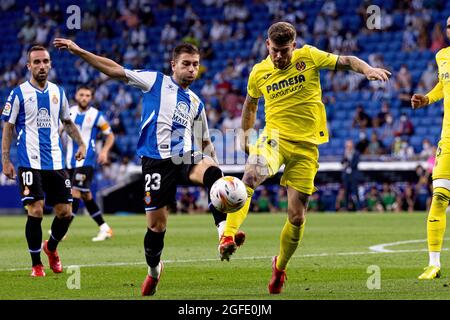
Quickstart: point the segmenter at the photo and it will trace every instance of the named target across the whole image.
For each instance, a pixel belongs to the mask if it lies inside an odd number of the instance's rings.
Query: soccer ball
[[[216,181],[212,186],[210,192],[210,196],[212,205],[218,210],[224,213],[232,213],[237,211],[243,207],[247,199],[247,193],[245,185],[241,180],[235,177],[231,176],[224,176]]]

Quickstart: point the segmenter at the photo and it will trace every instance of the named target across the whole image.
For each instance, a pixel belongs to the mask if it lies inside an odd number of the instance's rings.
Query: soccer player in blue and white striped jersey
[[[175,200],[176,186],[187,182],[206,186],[209,190],[214,182],[223,176],[216,157],[209,133],[204,105],[197,95],[189,89],[190,84],[194,81],[198,74],[200,62],[200,54],[197,48],[190,44],[180,44],[172,51],[172,77],[159,72],[147,70],[128,70],[108,58],[98,56],[81,48],[71,40],[56,38],[53,43],[57,48],[66,49],[73,54],[77,55],[101,72],[112,78],[120,80],[140,89],[143,93],[142,112],[137,152],[142,159],[142,169],[144,177],[144,198],[147,221],[147,231],[144,241],[145,255],[148,266],[148,274],[141,288],[142,295],[154,295],[163,267],[160,257],[164,246],[164,237],[168,215],[167,206]],[[223,225],[226,215],[210,207],[214,216],[219,235],[223,232]],[[196,138],[198,146],[205,150],[211,150],[210,156],[206,156],[200,152],[193,152],[192,138]],[[201,128],[197,130],[197,123],[201,123]]]
[[[47,50],[41,46],[33,46],[28,52],[27,68],[31,73],[31,78],[12,90],[3,109],[2,118],[5,122],[3,130],[2,145],[2,157],[3,173],[10,179],[16,179],[15,169],[10,159],[10,150],[14,127],[17,133],[19,186],[21,190],[23,204],[27,205],[28,217],[25,230],[28,245],[32,260],[32,276],[46,276],[40,257],[41,247],[48,256],[51,269],[56,273],[62,272],[62,266],[56,249],[59,242],[67,232],[72,216],[72,205],[71,184],[65,168],[64,158],[61,141],[58,131],[60,119],[68,135],[78,143],[77,160],[84,159],[86,152],[86,147],[77,128],[70,118],[68,102],[64,90],[57,85],[47,80],[51,64],[50,56]],[[41,245],[42,239],[42,231],[41,224],[43,216],[44,198],[48,205],[54,206],[56,215],[51,226],[51,237]]]
[[[70,107],[70,116],[72,120],[79,129],[84,143],[87,147],[86,158],[78,161],[75,156],[78,146],[74,140],[68,137],[67,142],[66,164],[72,183],[72,194],[73,198],[72,209],[73,214],[76,215],[79,207],[80,198],[82,199],[92,219],[96,222],[100,229],[96,237],[92,238],[92,241],[102,241],[111,238],[113,233],[112,230],[104,220],[101,210],[93,198],[90,188],[94,172],[96,160],[101,165],[108,162],[108,153],[114,143],[114,135],[108,122],[105,118],[102,112],[90,105],[93,95],[92,89],[87,86],[82,85],[77,88],[75,98],[77,105]],[[103,146],[96,158],[96,146],[97,136],[100,131],[106,138]]]

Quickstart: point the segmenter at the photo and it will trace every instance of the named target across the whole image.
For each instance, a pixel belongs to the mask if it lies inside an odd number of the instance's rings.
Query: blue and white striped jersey
[[[142,112],[140,127],[140,134],[137,149],[137,154],[141,157],[146,157],[156,159],[164,159],[180,155],[193,149],[193,131],[194,121],[201,121],[203,138],[209,138],[206,115],[204,105],[197,95],[189,89],[185,90],[180,86],[170,77],[159,72],[144,70],[132,70],[124,69],[126,75],[128,79],[128,84],[141,89],[143,93]]]
[[[17,139],[18,153],[18,166],[20,167],[44,170],[59,170],[64,168],[64,158],[61,141],[58,131],[59,125],[59,120],[66,120],[70,118],[68,102],[64,90],[56,84],[48,81],[45,90],[36,89],[28,80],[12,90],[8,98],[2,113],[2,119],[14,125],[18,135]]]
[[[95,148],[96,138],[99,130],[105,135],[111,134],[111,129],[109,124],[101,112],[97,109],[93,107],[89,107],[85,112],[81,111],[77,105],[70,107],[70,116],[72,120],[79,129],[82,139],[86,146],[86,155],[85,159],[78,161],[75,159],[75,155],[78,149],[78,144],[71,138],[67,136],[67,143],[66,164],[69,169],[82,167],[85,166],[95,166],[96,152]]]

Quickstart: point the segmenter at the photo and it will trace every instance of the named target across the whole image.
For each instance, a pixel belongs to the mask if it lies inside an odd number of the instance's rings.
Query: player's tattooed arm
[[[5,122],[4,124],[2,136],[2,161],[3,173],[10,179],[15,179],[16,175],[14,167],[11,162],[10,157],[10,149],[11,143],[13,136],[14,125],[8,122]]]
[[[243,132],[244,136],[241,140],[241,146],[243,150],[247,153],[249,153],[248,137],[250,133],[250,130],[254,127],[256,120],[256,116],[258,105],[259,98],[254,98],[248,95],[247,95],[243,105],[241,125]]]
[[[79,131],[78,129],[71,119],[64,119],[66,120],[62,120],[63,126],[64,124],[64,129],[69,136],[70,137],[75,141],[78,146],[78,150],[75,155],[76,160],[81,160],[85,158],[86,152],[86,146],[83,141]]]
[[[388,81],[391,72],[381,68],[376,68],[372,67],[364,61],[355,56],[339,56],[337,61],[336,68],[338,70],[351,70],[358,73],[365,75],[368,80],[373,80]]]

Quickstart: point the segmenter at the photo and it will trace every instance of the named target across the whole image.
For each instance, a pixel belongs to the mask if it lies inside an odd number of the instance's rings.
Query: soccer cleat
[[[151,296],[155,294],[156,292],[158,283],[159,283],[164,266],[162,261],[160,261],[160,270],[159,274],[157,278],[155,278],[149,275],[147,275],[141,287],[141,290],[142,296]]]
[[[111,228],[105,231],[101,230],[100,230],[96,237],[92,238],[93,243],[94,242],[103,241],[107,239],[109,239],[113,237],[113,232]]]
[[[232,236],[222,236],[220,240],[219,247],[219,252],[221,260],[221,261],[225,260],[229,261],[231,255],[236,251],[237,247],[237,246]]]
[[[435,266],[429,266],[424,268],[425,271],[417,278],[420,280],[430,280],[441,277],[441,272],[439,267]]]
[[[277,269],[276,264],[278,256],[274,256],[272,260],[272,277],[269,283],[268,288],[270,294],[277,294],[281,293],[281,292],[286,279],[287,281],[287,276],[285,270],[281,271]]]
[[[43,244],[43,249],[46,254],[47,254],[49,261],[50,268],[51,268],[54,273],[61,273],[63,270],[62,266],[57,250],[53,251],[50,251],[47,246],[48,244],[48,240],[45,240]]]
[[[235,235],[234,240],[237,247],[239,247],[243,245],[245,241],[246,236],[244,232],[242,231],[238,231]]]
[[[44,277],[46,275],[44,270],[44,266],[41,264],[37,264],[39,265],[32,266],[32,270],[31,275],[33,277]]]

